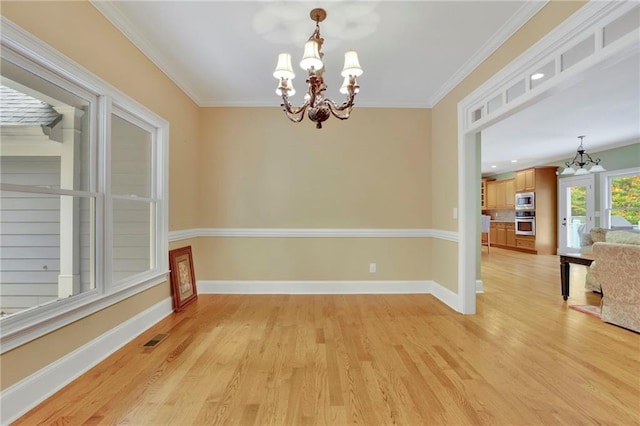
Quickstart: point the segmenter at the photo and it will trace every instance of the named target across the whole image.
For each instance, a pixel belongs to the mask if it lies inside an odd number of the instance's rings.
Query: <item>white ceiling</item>
[[[301,102],[305,77],[298,65],[304,44],[316,26],[309,16],[311,8],[322,6],[327,12],[327,19],[320,24],[326,68],[325,77],[329,97],[339,100],[344,51],[357,50],[365,74],[358,79],[361,89],[356,101],[359,106],[386,107],[431,107],[544,5],[544,1],[298,1],[117,1],[94,0],[93,5],[100,11],[153,61],[200,106],[280,106],[280,100],[275,94],[277,82],[272,75],[279,52],[291,52],[297,77],[294,81],[299,93],[293,99]]]
[[[272,76],[278,53],[286,51],[292,54],[295,69],[301,56],[304,43],[315,27],[308,11],[317,6],[325,8],[328,16],[320,25],[324,46],[328,96],[338,101],[343,97],[338,92],[344,50],[357,49],[364,74],[358,79],[361,89],[356,100],[357,106],[382,107],[432,107],[544,5],[545,1],[295,1],[164,1],[92,0],[95,6],[200,106],[279,106],[281,100],[275,95],[276,81]],[[589,74],[573,86],[483,131],[482,156],[482,173],[509,171],[546,161],[567,160],[573,156],[578,145],[577,135],[586,135],[585,147],[590,151],[609,145],[621,145],[640,138],[640,62],[637,56]],[[294,103],[301,103],[304,81],[302,70],[296,71]]]

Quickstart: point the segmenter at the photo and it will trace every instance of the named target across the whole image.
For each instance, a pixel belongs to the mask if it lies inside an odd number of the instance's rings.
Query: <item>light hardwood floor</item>
[[[478,296],[478,315],[458,315],[429,295],[252,296],[230,295],[203,295],[185,311],[165,319],[19,420],[16,424],[92,424],[171,425],[206,424],[270,425],[343,424],[381,425],[538,424],[640,424],[640,336],[568,308],[568,304],[599,303],[599,296],[583,291],[584,267],[572,264],[572,294],[567,304],[561,300],[559,278],[559,259],[555,256],[535,256],[493,248],[489,256],[483,247],[483,277],[486,292]],[[140,347],[156,333],[170,332],[170,336],[152,351]]]

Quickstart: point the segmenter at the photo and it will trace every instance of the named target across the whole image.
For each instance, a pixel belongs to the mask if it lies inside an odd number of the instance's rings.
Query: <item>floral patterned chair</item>
[[[589,233],[581,235],[581,253],[593,253],[593,244],[600,242],[640,245],[640,232],[633,230],[612,230],[598,227],[590,229]],[[588,270],[585,279],[585,289],[601,293],[601,286],[594,273],[597,268],[597,261],[594,261]]]
[[[593,244],[593,252],[597,266],[592,272],[601,286],[603,294],[602,303],[602,320],[640,333],[640,245],[634,244],[625,244],[602,242]]]

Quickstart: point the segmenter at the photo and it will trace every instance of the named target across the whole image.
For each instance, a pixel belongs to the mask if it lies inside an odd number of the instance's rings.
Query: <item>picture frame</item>
[[[180,312],[188,305],[197,299],[197,289],[193,263],[191,246],[186,246],[169,251],[169,259],[170,277],[172,292],[174,312]]]

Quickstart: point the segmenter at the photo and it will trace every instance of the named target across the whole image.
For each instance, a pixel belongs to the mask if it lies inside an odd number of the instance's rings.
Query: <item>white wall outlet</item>
[[[369,272],[372,273],[376,273],[377,269],[377,264],[375,263],[370,263],[369,268]]]
[[[458,210],[455,206],[453,209],[453,214],[452,212],[453,218],[453,219],[457,219],[458,217]]]

